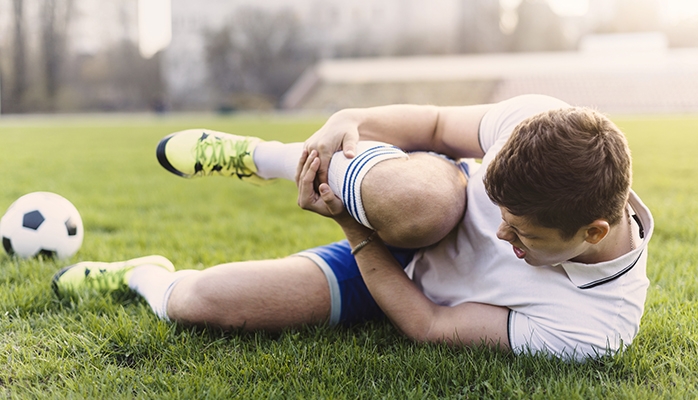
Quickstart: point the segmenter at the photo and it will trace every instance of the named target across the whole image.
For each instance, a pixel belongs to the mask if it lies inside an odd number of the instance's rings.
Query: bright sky
[[[664,0],[663,4],[664,8],[664,14],[670,21],[674,21],[691,16],[698,16],[698,1],[694,0]]]
[[[589,8],[589,0],[547,0],[550,6],[554,12],[560,15],[581,16],[587,13]]]
[[[667,19],[672,20],[698,15],[698,0],[661,0],[662,9],[662,13]],[[589,0],[547,0],[550,6],[557,14],[567,16],[581,16],[588,12],[589,8]],[[513,9],[523,0],[499,0],[504,8]]]
[[[171,11],[170,0],[139,0],[139,45],[141,53],[144,57],[148,58],[166,47],[171,39]],[[698,0],[661,0],[663,17],[672,22],[686,17],[698,15]],[[581,16],[587,13],[589,9],[589,0],[547,0],[553,10],[560,15],[567,16]],[[506,9],[514,10],[522,0],[500,0],[500,4]]]
[[[163,49],[170,43],[171,37],[171,9],[170,0],[138,0],[139,40],[139,47],[142,57],[149,58],[159,51]]]

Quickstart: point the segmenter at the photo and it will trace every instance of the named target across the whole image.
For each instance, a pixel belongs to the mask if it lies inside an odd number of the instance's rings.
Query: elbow
[[[416,330],[408,332],[403,331],[404,335],[414,342],[418,344],[445,344],[450,346],[459,344],[459,342],[442,334],[435,334],[429,329],[424,329],[420,330]]]
[[[431,343],[448,343],[449,341],[441,334],[439,334],[436,328],[436,319],[434,314],[432,314],[419,318],[414,318],[409,322],[401,324],[393,323],[401,332],[405,336],[416,343],[422,344]]]
[[[471,346],[468,342],[462,338],[455,332],[451,335],[432,329],[426,329],[418,330],[414,330],[409,332],[403,332],[409,339],[418,344],[444,344],[453,347]]]
[[[420,317],[414,318],[401,326],[396,325],[405,336],[414,342],[420,344],[444,344],[457,347],[462,346],[467,346],[472,338],[466,337],[460,335],[457,328],[450,323],[452,320],[446,313],[450,307],[439,306],[434,304],[428,313]]]

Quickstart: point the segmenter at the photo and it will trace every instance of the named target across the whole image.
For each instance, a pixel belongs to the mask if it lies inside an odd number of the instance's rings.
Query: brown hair
[[[575,107],[549,111],[533,116],[519,124],[501,150],[495,157],[486,171],[485,186],[491,200],[512,214],[529,218],[534,222],[546,227],[558,229],[564,239],[569,239],[582,227],[598,219],[603,219],[614,225],[621,221],[632,179],[630,151],[624,135],[607,117],[591,109]]]

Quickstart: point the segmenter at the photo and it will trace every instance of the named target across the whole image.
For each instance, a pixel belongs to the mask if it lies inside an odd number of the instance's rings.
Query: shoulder
[[[551,96],[539,94],[526,94],[513,97],[499,102],[494,106],[490,112],[502,109],[512,112],[524,112],[537,113],[552,109],[570,107],[570,105],[562,100]]]
[[[569,104],[561,100],[550,96],[537,94],[527,94],[514,97],[494,104],[484,115],[480,123],[479,136],[481,147],[485,153],[498,141],[507,138],[518,124],[530,117],[549,110],[571,107]]]

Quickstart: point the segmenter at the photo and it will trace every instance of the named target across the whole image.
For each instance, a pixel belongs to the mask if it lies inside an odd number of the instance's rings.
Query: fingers
[[[328,184],[324,183],[319,185],[317,192],[314,185],[320,165],[320,159],[316,150],[312,150],[304,157],[305,161],[301,167],[298,179],[298,205],[302,208],[306,210],[312,211],[321,215],[334,218],[344,214],[345,210],[341,200],[334,195]]]
[[[319,167],[320,161],[315,150],[313,150],[304,157],[301,157],[302,163],[300,171],[297,179],[299,188],[306,186],[310,184],[311,188]]]
[[[343,152],[345,157],[350,158],[354,158],[356,154],[356,147],[358,144],[358,130],[355,135],[345,135],[343,141],[342,146]]]
[[[341,150],[347,158],[353,158],[356,154],[356,148],[359,141],[359,137],[358,125],[353,121],[346,121],[330,118],[326,124],[316,132],[305,142],[304,149],[309,152],[313,150],[317,150],[317,155],[320,159],[320,164],[316,179],[317,183],[327,183],[329,166],[332,157],[336,152]],[[298,181],[303,162],[305,160],[300,160],[297,170],[296,179]]]
[[[332,146],[325,145],[321,143],[317,146],[318,156],[320,160],[320,163],[318,175],[318,179],[319,183],[327,183],[328,181],[329,165],[333,155],[339,149]]]
[[[330,215],[335,216],[342,214],[344,210],[344,206],[340,199],[334,194],[328,184],[322,183],[318,189],[320,193],[321,198],[330,214]]]
[[[329,181],[329,164],[331,160],[331,156],[330,158],[324,158],[326,159],[321,158],[318,160],[320,160],[318,172],[317,177],[317,182],[318,184],[323,183],[328,183]]]
[[[295,176],[294,180],[295,180],[297,186],[298,186],[300,182],[299,181],[302,174],[303,168],[309,154],[308,150],[305,147],[302,151],[301,156],[297,165],[296,170]]]
[[[307,210],[316,211],[316,204],[319,196],[315,191],[313,185],[319,164],[319,160],[317,157],[317,152],[313,150],[302,158],[304,161],[300,168],[297,178],[298,194],[298,205],[302,208]]]
[[[312,151],[305,164],[301,179],[305,184],[309,184],[312,189],[320,164],[320,160],[317,156],[316,152]]]

